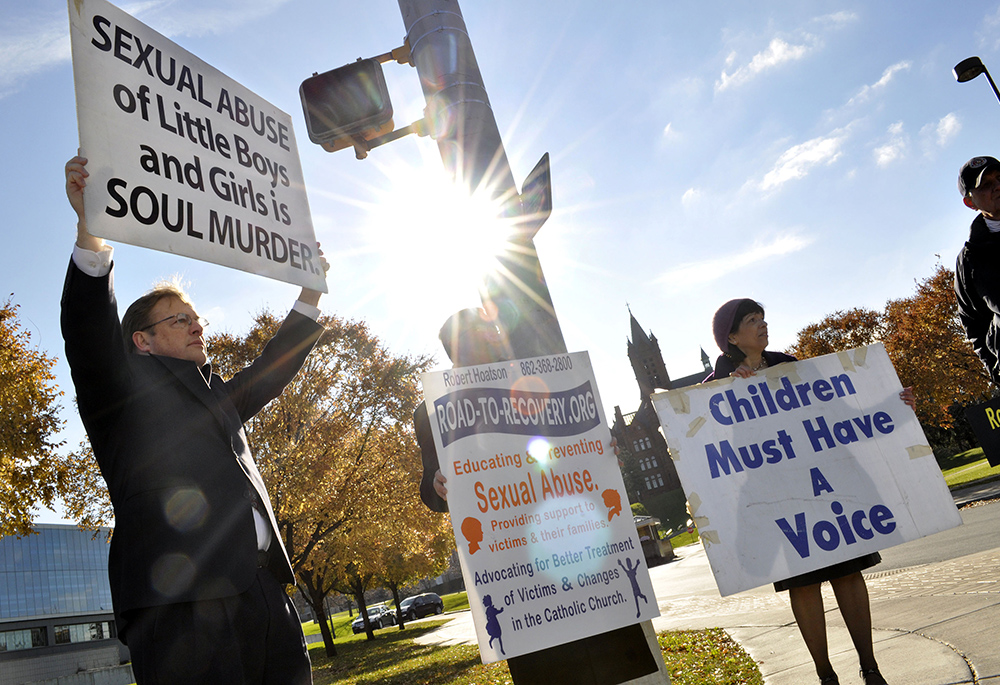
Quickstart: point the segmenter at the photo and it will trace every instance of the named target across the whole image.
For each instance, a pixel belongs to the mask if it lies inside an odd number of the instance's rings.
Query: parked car
[[[396,617],[394,612],[389,608],[383,605],[376,605],[367,608],[369,620],[373,630],[379,629],[396,624]],[[351,627],[354,634],[357,634],[365,630],[363,616],[359,611],[359,614],[352,623]]]
[[[401,603],[400,608],[400,612],[405,620],[411,620],[424,617],[431,614],[439,614],[443,613],[443,601],[440,596],[434,593],[425,593],[404,599]]]

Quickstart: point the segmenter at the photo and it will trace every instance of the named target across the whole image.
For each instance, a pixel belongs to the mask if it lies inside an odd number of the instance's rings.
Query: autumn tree
[[[392,593],[397,612],[399,629],[404,630],[404,619],[400,610],[401,598],[399,592],[401,588],[423,578],[437,576],[447,568],[455,545],[454,538],[449,518],[429,509],[417,498],[408,498],[397,513],[396,521],[405,521],[405,525],[389,525],[377,541],[375,566],[377,579]]]
[[[96,531],[100,526],[111,526],[113,522],[113,508],[107,488],[88,440],[83,440],[77,450],[59,457],[60,467],[57,489],[67,518],[75,520],[81,527]]]
[[[917,283],[916,292],[910,297],[889,301],[886,306],[884,344],[903,384],[913,386],[917,401],[917,415],[934,446],[967,449],[975,445],[974,437],[960,411],[966,406],[989,398],[989,376],[967,339],[957,313],[957,304],[953,287],[955,273],[939,264],[932,275]]]
[[[373,540],[380,525],[386,525],[396,501],[417,499],[420,461],[412,429],[412,414],[419,399],[418,376],[429,365],[429,359],[393,355],[360,323],[326,315],[319,320],[326,329],[301,370],[279,398],[269,404],[245,425],[250,447],[270,495],[278,524],[303,594],[319,618],[325,615],[323,601],[352,562],[357,573],[349,591],[356,595],[359,580],[375,574],[363,562],[364,540]],[[225,378],[254,359],[281,323],[266,311],[257,316],[253,328],[244,338],[224,332],[208,339],[209,355]],[[328,651],[332,651],[332,636],[324,635]]]
[[[0,308],[0,440],[0,536],[13,535],[22,536],[31,533],[32,512],[39,505],[51,507],[54,501],[59,470],[55,456],[62,443],[55,438],[63,424],[58,415],[58,399],[62,394],[54,382],[54,360],[31,344],[30,334],[23,329],[18,319],[18,307],[8,299]]]
[[[975,439],[961,412],[965,406],[987,399],[989,392],[989,376],[967,340],[959,319],[953,287],[954,273],[939,264],[932,275],[917,283],[913,296],[888,301],[883,312],[860,308],[836,312],[802,329],[788,352],[801,360],[882,341],[904,387],[913,386],[917,401],[916,413],[932,446],[937,450],[960,451],[975,446]]]
[[[818,323],[810,324],[798,332],[795,343],[786,352],[799,359],[805,359],[872,344],[882,339],[883,315],[876,311],[863,308],[855,308],[836,312],[827,316]]]

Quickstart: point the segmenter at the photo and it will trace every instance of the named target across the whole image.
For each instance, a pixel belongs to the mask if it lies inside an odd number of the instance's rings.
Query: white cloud
[[[14,27],[5,23],[0,31],[0,99],[17,91],[25,80],[44,70],[71,61],[71,53],[66,12],[38,14]],[[146,0],[121,6],[122,10],[146,23],[159,32],[171,38],[230,32],[248,22],[271,14],[291,0],[229,0],[215,3],[211,8],[202,7],[200,3],[174,0]]]
[[[858,20],[858,15],[852,12],[846,11],[842,11],[816,17],[813,21],[822,24],[836,25],[838,26],[847,24]]]
[[[779,157],[773,169],[764,176],[760,184],[760,189],[766,191],[776,189],[788,181],[804,178],[811,168],[821,164],[830,165],[840,157],[843,144],[847,137],[846,129],[838,129],[829,135],[815,138],[790,148]]]
[[[957,137],[963,128],[961,122],[955,113],[948,113],[936,122],[930,122],[921,127],[919,134],[919,141],[921,149],[924,155],[933,157],[938,150],[948,147]]]
[[[944,147],[953,140],[961,130],[962,126],[957,116],[953,113],[949,113],[940,119],[936,127],[936,132],[937,142],[939,146]]]
[[[684,192],[681,198],[682,205],[689,205],[695,202],[699,199],[701,195],[700,191],[694,188],[690,188]]]
[[[180,0],[150,0],[135,4],[136,10],[133,14],[160,32],[170,37],[181,36],[197,36],[228,33],[247,23],[272,14],[292,0],[226,0],[209,3]]]
[[[1000,44],[1000,40],[997,36],[997,30],[1000,29],[1000,6],[990,14],[986,14],[978,24],[979,28],[976,34],[978,38],[980,46],[991,49],[996,49]]]
[[[906,155],[909,144],[909,139],[904,130],[903,122],[897,122],[888,126],[888,133],[890,137],[889,142],[875,148],[873,152],[877,166],[884,168],[896,161],[903,159]]]
[[[883,89],[889,84],[897,73],[911,69],[911,63],[908,61],[901,61],[886,68],[881,78],[873,84],[863,86],[856,95],[849,100],[848,105],[859,104],[866,101]]]
[[[905,153],[905,145],[902,141],[895,140],[877,148],[873,151],[876,163],[879,167],[885,167],[897,160],[902,159]]]
[[[806,45],[792,45],[779,38],[774,38],[770,43],[767,48],[753,57],[748,64],[737,68],[730,75],[723,71],[715,85],[716,92],[720,92],[732,86],[738,86],[752,79],[763,72],[789,62],[799,60],[807,54],[811,48]],[[727,60],[727,68],[736,61],[732,53]]]
[[[61,14],[57,17],[41,18],[32,23],[30,30],[26,27],[20,31],[13,27],[7,26],[0,34],[0,99],[16,91],[23,80],[47,68],[70,60],[70,48],[66,17]]]
[[[813,239],[790,233],[776,236],[768,242],[757,241],[745,249],[710,259],[682,264],[663,273],[654,280],[655,284],[664,285],[672,289],[680,289],[694,285],[702,285],[748,268],[766,260],[799,252],[812,243]]]

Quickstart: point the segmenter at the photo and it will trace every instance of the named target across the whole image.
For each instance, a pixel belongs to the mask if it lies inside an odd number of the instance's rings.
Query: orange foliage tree
[[[805,359],[872,344],[880,340],[883,326],[883,317],[881,313],[863,308],[855,308],[836,312],[827,316],[818,323],[810,324],[797,333],[796,343],[786,351],[798,359]]]
[[[984,400],[989,396],[989,376],[966,338],[957,313],[957,305],[953,288],[954,273],[939,264],[930,276],[916,283],[916,292],[909,297],[888,301],[883,312],[860,308],[838,311],[802,329],[788,353],[802,359],[879,342],[883,343],[903,386],[913,386],[917,401],[916,413],[932,445],[942,451],[960,451],[975,446],[975,439],[961,414],[964,406]]]
[[[31,533],[32,513],[37,505],[52,506],[60,473],[56,450],[63,444],[55,439],[63,423],[58,415],[58,397],[62,395],[55,383],[53,369],[56,361],[32,345],[29,333],[22,328],[17,315],[18,306],[8,300],[0,306],[0,446],[0,537],[7,535],[23,536]]]
[[[326,329],[300,372],[280,396],[244,425],[248,441],[272,501],[280,532],[286,544],[298,584],[320,623],[328,653],[336,652],[325,619],[324,600],[349,565],[363,578],[376,574],[374,543],[384,528],[410,525],[410,521],[396,519],[394,513],[402,502],[417,501],[421,465],[412,427],[412,414],[419,399],[418,376],[429,364],[429,359],[393,355],[362,323],[325,315],[319,321]],[[251,331],[243,338],[223,332],[208,339],[208,352],[224,378],[254,360],[281,322],[268,312],[259,314]]]
[[[886,305],[884,344],[903,384],[913,386],[917,401],[917,414],[933,444],[947,444],[956,449],[968,449],[976,444],[960,411],[964,406],[982,401],[989,396],[989,375],[967,340],[957,312],[957,304],[953,288],[954,272],[939,264],[932,275],[917,283],[915,295],[890,301]]]

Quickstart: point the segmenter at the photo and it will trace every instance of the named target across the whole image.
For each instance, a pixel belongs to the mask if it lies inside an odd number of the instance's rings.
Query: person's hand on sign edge
[[[97,252],[104,248],[104,240],[90,234],[86,227],[84,200],[84,189],[87,184],[86,180],[89,175],[86,169],[87,158],[77,155],[70,159],[65,165],[66,187],[66,192],[70,205],[78,216],[76,244],[81,248]]]
[[[433,483],[433,487],[438,496],[443,500],[447,501],[447,495],[448,491],[445,485],[447,480],[439,468],[434,474]]]
[[[900,399],[912,409],[915,411],[916,407],[916,401],[912,386],[904,388],[899,394]]]
[[[317,306],[323,293],[320,291],[309,288],[303,287],[298,300],[306,304]],[[330,266],[324,255],[319,242],[316,245],[320,263],[324,274],[324,281]]]

